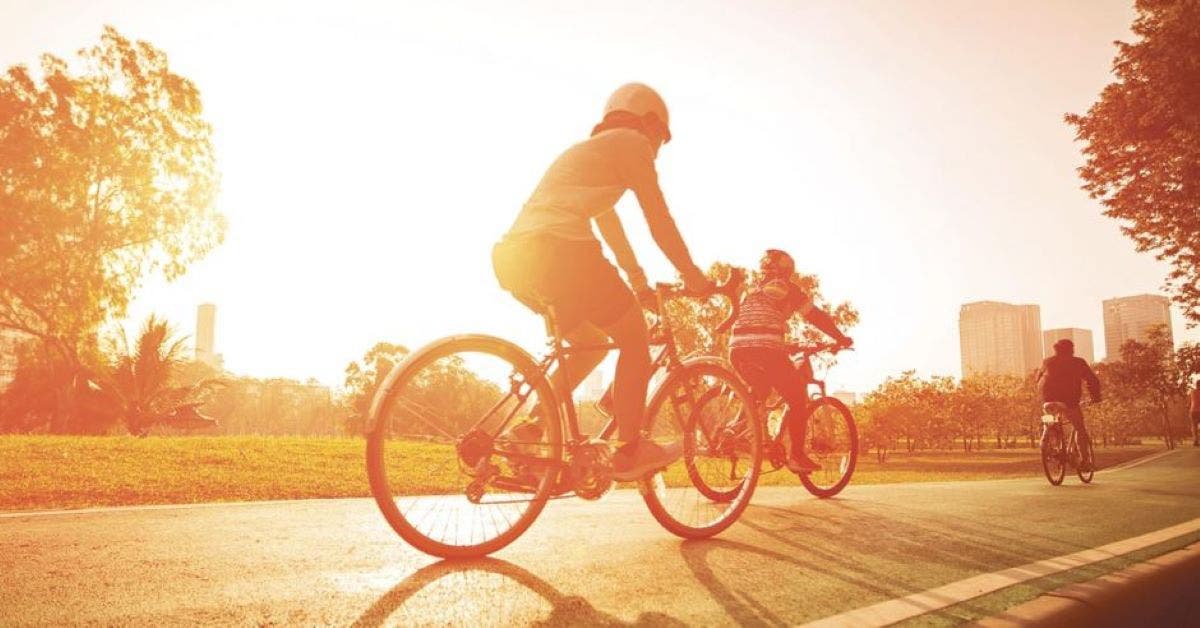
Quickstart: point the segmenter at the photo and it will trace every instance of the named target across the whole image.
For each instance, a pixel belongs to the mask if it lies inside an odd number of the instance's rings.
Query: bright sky
[[[343,367],[380,339],[416,346],[442,335],[473,330],[504,335],[531,349],[541,348],[542,323],[494,285],[489,252],[555,155],[590,131],[610,90],[634,79],[656,86],[671,107],[674,139],[658,156],[661,181],[683,235],[702,267],[717,259],[749,266],[767,246],[790,249],[802,270],[820,275],[827,297],[851,300],[862,312],[857,346],[828,377],[832,387],[866,392],[888,375],[913,367],[921,374],[959,374],[957,311],[963,302],[988,299],[1041,305],[1043,327],[1092,328],[1098,357],[1104,355],[1101,299],[1158,290],[1167,266],[1139,253],[1078,187],[1079,148],[1061,115],[1085,110],[1108,81],[1114,39],[1130,37],[1131,2],[1090,0],[1033,2],[983,1],[677,3],[613,0],[602,3],[168,2],[156,0],[1,0],[0,66],[33,61],[41,51],[65,55],[97,41],[104,23],[165,50],[174,70],[198,83],[215,135],[223,185],[218,207],[230,218],[227,242],[174,283],[148,282],[132,308],[131,321],[156,311],[192,335],[197,303],[217,303],[217,348],[233,373],[341,382]],[[653,243],[630,194],[618,208],[651,280],[671,280],[674,272]],[[1200,338],[1176,317],[1176,340]]]

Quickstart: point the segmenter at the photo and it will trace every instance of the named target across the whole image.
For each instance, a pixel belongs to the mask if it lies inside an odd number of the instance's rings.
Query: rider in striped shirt
[[[788,427],[792,445],[787,462],[788,469],[799,474],[812,472],[819,466],[804,453],[805,423],[803,419],[807,404],[807,385],[812,373],[804,373],[791,359],[786,339],[792,316],[799,314],[843,347],[849,348],[854,342],[839,330],[832,316],[814,305],[810,297],[795,281],[795,265],[792,257],[782,250],[769,249],[760,260],[760,279],[747,293],[741,303],[738,316],[734,322],[730,344],[730,360],[739,374],[751,388],[752,395],[759,400],[765,399],[774,388],[786,401],[788,408],[783,420]]]

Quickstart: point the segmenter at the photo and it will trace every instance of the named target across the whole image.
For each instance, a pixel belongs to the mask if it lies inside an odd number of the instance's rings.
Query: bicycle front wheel
[[[654,440],[683,442],[683,456],[679,461],[639,483],[642,495],[655,519],[669,531],[684,538],[703,538],[712,536],[731,526],[747,507],[759,478],[763,448],[761,423],[757,419],[749,392],[735,375],[720,361],[710,357],[686,361],[683,366],[670,372],[652,396],[647,412],[648,432]]]
[[[1046,478],[1054,486],[1060,485],[1064,479],[1066,463],[1062,441],[1062,431],[1054,426],[1045,428],[1041,445],[1041,460]]]
[[[818,469],[800,476],[800,481],[810,493],[819,498],[830,498],[841,492],[849,483],[856,466],[858,454],[858,433],[852,414],[842,402],[832,397],[820,397],[812,402],[806,417],[805,448],[810,458],[819,465]]]
[[[385,519],[404,540],[425,553],[446,558],[476,557],[491,553],[511,543],[525,531],[545,506],[561,467],[562,451],[561,425],[553,391],[537,365],[522,349],[506,341],[489,336],[467,335],[440,339],[412,354],[393,368],[376,392],[368,419],[367,466],[372,493]],[[535,405],[541,410],[532,416]]]
[[[1077,474],[1080,480],[1085,483],[1089,483],[1093,480],[1095,471],[1094,452],[1089,438],[1080,438],[1076,434],[1077,446],[1079,453],[1079,463],[1076,469]]]

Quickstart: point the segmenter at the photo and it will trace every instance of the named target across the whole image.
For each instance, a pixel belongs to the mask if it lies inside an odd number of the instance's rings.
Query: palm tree
[[[205,392],[216,382],[207,379],[193,386],[172,386],[172,374],[182,363],[183,339],[176,339],[168,323],[152,315],[147,319],[132,350],[127,340],[122,338],[122,347],[113,363],[98,377],[100,390],[117,406],[128,431],[133,435],[144,436],[153,425],[164,424],[187,429],[216,426],[216,421],[197,412]]]

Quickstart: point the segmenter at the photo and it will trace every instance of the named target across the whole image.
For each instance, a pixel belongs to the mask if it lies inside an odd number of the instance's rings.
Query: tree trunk
[[[1163,426],[1165,443],[1168,449],[1174,449],[1175,447],[1172,433],[1171,433],[1169,417],[1169,406],[1166,400],[1164,399],[1162,404],[1163,412]]]

